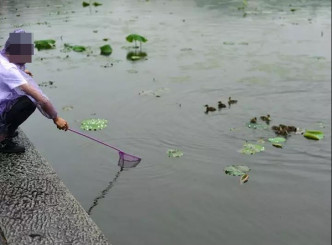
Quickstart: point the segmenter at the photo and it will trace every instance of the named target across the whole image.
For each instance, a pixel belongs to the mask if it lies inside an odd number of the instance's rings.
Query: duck
[[[239,101],[235,100],[232,100],[230,96],[228,102],[229,105],[234,104],[235,104]]]
[[[273,126],[270,128],[274,131],[279,131],[281,128],[278,126]]]
[[[206,109],[205,113],[206,111],[206,113],[216,111],[216,108],[206,105],[205,104]]]
[[[226,105],[224,104],[220,101],[218,101],[218,109],[226,108]]]
[[[255,117],[251,119],[250,122],[251,123],[257,123],[257,117]]]
[[[269,123],[271,120],[270,116],[268,113],[267,116],[261,116],[260,118],[261,120],[267,122],[265,123]]]

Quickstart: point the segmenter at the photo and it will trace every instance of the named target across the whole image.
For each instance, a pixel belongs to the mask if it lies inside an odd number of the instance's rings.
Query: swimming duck
[[[270,116],[268,113],[267,116],[262,116],[259,118],[267,123],[269,123],[271,120]]]
[[[208,106],[209,105],[205,105],[206,109],[205,113],[206,111],[206,113],[216,111],[216,108]]]
[[[270,128],[274,131],[279,131],[281,128],[278,126],[273,126]]]
[[[224,104],[220,101],[218,101],[218,109],[226,108],[226,105]]]
[[[230,96],[228,102],[229,105],[234,104],[238,103],[237,102],[237,100],[232,100]]]
[[[257,123],[257,118],[255,117],[251,119],[250,122],[251,123]]]

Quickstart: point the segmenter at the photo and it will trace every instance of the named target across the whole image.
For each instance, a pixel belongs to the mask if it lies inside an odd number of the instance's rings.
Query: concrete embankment
[[[108,245],[110,244],[101,231],[78,202],[73,196],[62,182],[48,162],[37,151],[23,132],[19,130],[19,135],[15,140],[26,146],[26,152],[22,154],[4,154],[0,153],[0,245],[49,245]]]

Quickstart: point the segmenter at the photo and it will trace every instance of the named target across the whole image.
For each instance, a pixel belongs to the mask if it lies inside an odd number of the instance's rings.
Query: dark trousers
[[[30,100],[28,96],[23,96],[19,97],[11,108],[5,115],[6,124],[8,125],[8,136],[11,136],[20,125],[35,111],[36,107],[34,103]]]

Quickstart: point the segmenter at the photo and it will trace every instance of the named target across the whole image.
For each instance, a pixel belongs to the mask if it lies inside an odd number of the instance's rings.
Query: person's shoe
[[[6,139],[1,142],[0,143],[0,153],[21,153],[25,152],[25,148],[24,147],[19,145],[11,140],[12,139]]]
[[[16,131],[12,134],[7,136],[7,138],[11,139],[17,137],[18,135],[18,131]]]

